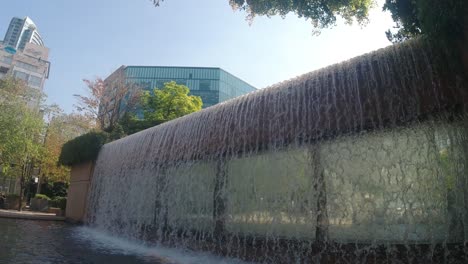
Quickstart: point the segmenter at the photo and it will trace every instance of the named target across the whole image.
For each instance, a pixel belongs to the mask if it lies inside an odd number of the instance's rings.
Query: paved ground
[[[56,216],[55,214],[49,213],[36,212],[28,211],[6,210],[0,209],[0,218],[13,218],[18,219],[39,220],[45,220],[60,221],[64,221],[66,217]]]

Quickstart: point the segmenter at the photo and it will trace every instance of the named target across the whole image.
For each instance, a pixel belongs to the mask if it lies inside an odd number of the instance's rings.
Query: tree
[[[22,81],[8,78],[0,81],[0,164],[4,173],[9,173],[17,176],[20,181],[20,204],[21,204],[23,193],[28,182],[35,162],[40,156],[42,146],[40,140],[43,123],[42,115],[36,106],[36,102],[40,101],[42,97],[38,91],[30,88]]]
[[[251,22],[255,16],[272,16],[279,15],[283,17],[290,13],[294,13],[299,17],[311,20],[313,26],[317,29],[327,28],[335,25],[337,16],[344,18],[349,23],[356,21],[361,24],[366,23],[369,11],[373,4],[373,0],[267,0],[228,0],[233,9],[247,12],[247,20]],[[161,0],[153,0],[154,6],[159,6]]]
[[[135,113],[127,113],[119,122],[126,134],[132,134],[145,129],[197,111],[201,110],[203,104],[201,98],[198,96],[189,95],[189,88],[184,85],[180,85],[173,81],[165,83],[161,89],[155,88],[152,92],[148,91],[143,92],[141,96],[141,100],[140,104],[143,111],[143,119],[137,117]]]
[[[405,40],[422,34],[428,37],[432,40],[436,40],[444,42],[456,40],[464,37],[464,32],[468,27],[466,18],[468,14],[468,1],[464,0],[386,0],[383,9],[391,12],[393,19],[396,23],[395,29],[397,29],[396,34],[390,30],[386,32],[387,38],[393,42],[400,42]]]
[[[337,16],[344,18],[349,24],[354,20],[361,24],[366,23],[369,11],[373,4],[373,0],[274,0],[270,1],[256,0],[229,0],[231,5],[234,9],[246,11],[248,14],[247,19],[252,20],[255,16],[260,15],[270,16],[279,15],[283,17],[290,13],[294,13],[299,17],[310,19],[314,27],[318,29],[326,28],[335,25]]]
[[[85,116],[74,113],[70,114],[64,114],[61,109],[60,111],[50,118],[48,125],[46,126],[43,144],[44,146],[40,161],[40,169],[38,187],[37,193],[41,193],[40,187],[43,180],[46,180],[54,182],[68,182],[69,172],[69,168],[58,164],[58,162],[62,147],[66,142],[83,134],[91,130],[92,128],[92,122]]]
[[[97,78],[93,81],[87,80],[83,80],[87,87],[89,95],[85,96],[76,94],[74,95],[78,102],[75,108],[89,118],[94,120],[97,127],[103,130],[105,129],[112,130],[114,126],[118,121],[126,112],[130,112],[134,110],[138,102],[140,95],[140,89],[134,84],[126,82],[125,79],[120,72],[118,74],[107,79]]]
[[[468,43],[468,1],[464,0],[385,0],[384,10],[390,11],[396,24],[395,29],[398,29],[395,33],[390,30],[386,32],[388,39],[393,42],[399,42],[421,34],[429,37],[433,40],[441,40],[446,42],[454,39],[465,38],[465,43]],[[325,28],[335,25],[336,17],[339,16],[343,18],[349,23],[353,21],[363,24],[367,21],[369,11],[374,5],[375,0],[255,0],[229,0],[232,7],[236,10],[246,11],[248,13],[247,18],[250,22],[257,15],[264,15],[269,17],[276,15],[284,16],[290,13],[294,13],[299,17],[310,19],[314,27],[319,30]],[[152,0],[154,5],[158,6],[162,0]]]
[[[124,134],[128,135],[133,134],[151,127],[161,124],[161,122],[159,121],[153,121],[145,119],[141,119],[136,116],[135,113],[126,113],[119,122],[120,125],[124,132]]]
[[[117,123],[114,127],[109,133],[109,140],[112,141],[117,140],[126,136],[126,134],[121,124]]]
[[[173,81],[165,83],[163,88],[161,89],[156,88],[152,93],[148,91],[144,92],[141,100],[144,114],[144,119],[161,123],[201,110],[202,106],[202,99],[198,96],[193,96],[189,95],[189,88],[184,85],[180,85]]]

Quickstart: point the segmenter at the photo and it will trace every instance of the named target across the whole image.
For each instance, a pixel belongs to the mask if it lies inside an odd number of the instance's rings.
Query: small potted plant
[[[31,199],[30,207],[32,211],[38,211],[45,212],[48,210],[49,206],[49,201],[51,200],[47,195],[41,194],[36,194],[34,198]]]
[[[51,200],[49,204],[52,207],[50,207],[48,212],[50,213],[54,213],[58,216],[64,216],[66,205],[67,198],[65,197],[56,196]]]

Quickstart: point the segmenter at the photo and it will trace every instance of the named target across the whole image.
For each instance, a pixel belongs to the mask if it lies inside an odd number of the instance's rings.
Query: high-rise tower
[[[9,76],[23,80],[29,87],[43,91],[44,84],[49,75],[50,67],[50,62],[48,61],[49,49],[45,47],[34,23],[29,17],[21,18],[14,17],[11,21],[5,35],[5,39],[0,44],[0,79]]]
[[[39,46],[45,46],[35,24],[29,17],[22,18],[14,17],[11,21],[8,28],[4,38],[3,43],[6,46],[10,46],[14,48],[19,50],[23,50],[27,43],[32,43]]]

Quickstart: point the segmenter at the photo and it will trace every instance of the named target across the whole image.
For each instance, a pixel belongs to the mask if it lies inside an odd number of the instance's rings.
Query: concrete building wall
[[[23,51],[15,50],[10,47],[0,44],[0,78],[3,78],[7,76],[11,76],[25,81],[29,87],[43,91],[45,80],[49,78],[50,63],[48,60],[49,49],[30,43],[28,43]]]
[[[70,184],[68,192],[66,211],[66,218],[73,222],[83,222],[86,216],[87,198],[94,167],[93,162],[88,162],[72,166]]]

